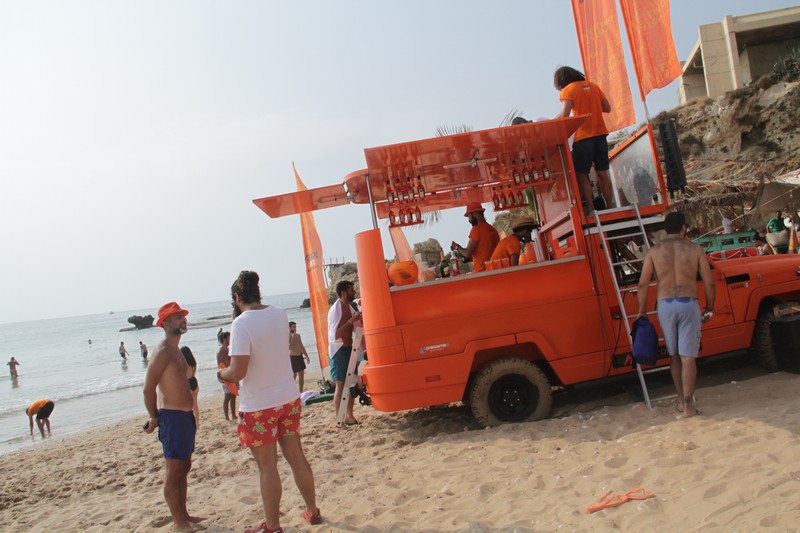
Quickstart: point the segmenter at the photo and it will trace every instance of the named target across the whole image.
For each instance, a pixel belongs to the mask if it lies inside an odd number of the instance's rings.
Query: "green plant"
[[[774,64],[771,76],[774,81],[779,81],[783,80],[788,81],[793,81],[800,78],[800,49],[794,48],[789,52],[787,56],[779,58],[777,62]]]

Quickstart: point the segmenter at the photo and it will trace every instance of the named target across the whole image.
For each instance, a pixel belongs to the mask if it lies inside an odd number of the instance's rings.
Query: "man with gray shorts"
[[[654,273],[657,281],[657,311],[667,350],[671,359],[671,372],[678,398],[676,408],[687,418],[701,413],[692,405],[696,383],[696,359],[700,347],[701,323],[712,320],[715,295],[715,286],[710,267],[703,249],[684,238],[687,228],[684,213],[672,212],[665,217],[666,238],[649,250],[645,257],[638,287],[638,317],[645,316],[649,284]],[[699,307],[697,277],[699,273],[703,283],[705,296],[705,310],[702,314]]]

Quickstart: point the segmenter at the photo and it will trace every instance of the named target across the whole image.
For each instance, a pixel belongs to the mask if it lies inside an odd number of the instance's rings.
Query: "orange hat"
[[[470,213],[475,212],[484,212],[485,210],[481,204],[481,203],[477,202],[473,202],[468,204],[466,208],[466,212],[464,215],[465,217],[469,215]]]
[[[157,327],[161,327],[164,320],[165,320],[171,316],[180,313],[184,316],[188,315],[190,313],[188,311],[183,309],[175,302],[170,302],[165,304],[159,308],[158,313]]]

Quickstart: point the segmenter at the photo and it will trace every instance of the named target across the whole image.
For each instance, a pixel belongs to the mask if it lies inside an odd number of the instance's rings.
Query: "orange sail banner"
[[[624,57],[615,0],[572,0],[572,4],[584,72],[587,79],[597,84],[605,94],[611,105],[612,111],[603,118],[609,131],[615,131],[629,126],[635,123],[635,114]]]
[[[329,366],[328,353],[328,342],[327,317],[329,308],[327,292],[323,269],[323,251],[314,220],[313,213],[309,211],[300,213],[308,287],[317,348],[321,369]],[[298,174],[293,162],[293,167],[298,191],[303,191],[307,189]]]
[[[672,34],[670,16],[670,0],[620,0],[622,10],[642,100],[654,89],[664,87],[681,75],[682,69],[678,59]]]

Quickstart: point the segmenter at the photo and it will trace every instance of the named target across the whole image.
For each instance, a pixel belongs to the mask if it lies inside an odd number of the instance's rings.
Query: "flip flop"
[[[684,411],[683,407],[680,404],[676,403],[675,408],[677,412],[683,413]]]
[[[695,409],[695,414],[687,416],[684,416],[684,418],[690,418],[695,416],[702,415],[702,411],[696,408]]]
[[[266,523],[262,522],[257,528],[253,529],[248,529],[243,533],[283,533],[283,528],[279,526],[278,528],[273,529],[267,528]]]
[[[316,525],[322,523],[322,519],[321,514],[319,508],[312,514],[310,514],[306,511],[303,512],[303,517],[308,524],[312,525]]]
[[[360,425],[360,423],[359,421],[355,421],[351,422],[345,421],[344,424],[349,426]]]

